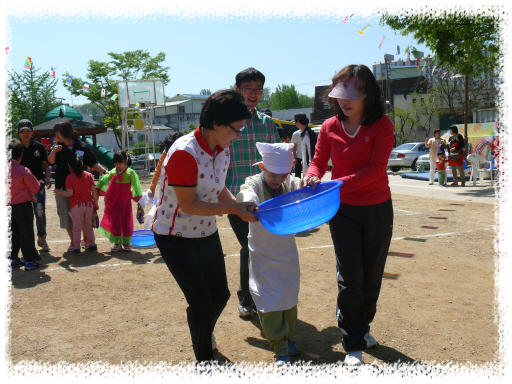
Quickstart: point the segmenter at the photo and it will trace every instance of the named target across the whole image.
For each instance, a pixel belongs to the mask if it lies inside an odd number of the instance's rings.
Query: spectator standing
[[[24,119],[18,123],[18,134],[24,147],[23,156],[20,164],[29,169],[39,182],[40,186],[39,190],[35,195],[36,201],[32,202],[36,222],[37,234],[37,245],[44,251],[51,251],[47,242],[46,223],[46,215],[45,204],[46,196],[45,185],[47,189],[51,188],[51,169],[48,163],[48,156],[45,145],[37,141],[33,137],[33,126],[30,120]]]
[[[32,195],[39,191],[40,185],[35,176],[31,173],[29,169],[20,164],[24,150],[24,146],[20,140],[12,139],[8,147],[11,157],[10,166],[11,170],[10,187],[8,193],[8,200],[7,204],[11,207],[11,215],[10,226],[12,233],[12,245],[10,254],[11,268],[16,268],[24,265],[26,271],[40,267],[37,261],[41,259],[39,254],[35,247],[34,227],[33,226],[34,216],[32,204]],[[23,256],[23,261],[19,259],[18,255],[20,248]]]
[[[68,166],[70,157],[78,154],[82,159],[84,165],[96,170],[101,174],[107,172],[102,166],[98,164],[92,150],[83,142],[78,139],[78,134],[73,128],[72,124],[68,122],[62,123],[57,123],[54,127],[56,143],[53,147],[48,157],[48,163],[55,166],[55,188],[60,189],[65,189],[66,177],[71,173]],[[73,222],[69,214],[70,206],[70,197],[59,195],[55,195],[58,215],[60,222],[60,228],[65,228],[70,239],[70,245],[66,252],[74,252],[75,246],[73,240]],[[88,240],[84,237],[85,248],[88,249]]]
[[[252,116],[245,121],[245,133],[230,145],[230,167],[227,173],[226,186],[233,195],[237,195],[246,178],[252,175],[254,171],[253,164],[262,160],[256,146],[256,142],[271,143],[279,142],[278,133],[274,122],[272,118],[259,112],[256,108],[262,96],[265,77],[261,72],[252,67],[242,71],[236,75],[236,91],[242,95],[250,109]],[[249,225],[238,216],[234,214],[228,214],[228,219],[241,247],[240,254],[240,284],[237,292],[238,300],[238,310],[240,317],[249,318],[254,315],[254,304],[249,289],[249,254],[248,243]]]
[[[435,173],[437,156],[439,152],[444,151],[444,146],[445,148],[446,142],[441,137],[441,131],[439,128],[435,128],[433,133],[434,137],[429,139],[425,137],[425,144],[426,148],[430,148],[429,153],[430,166],[429,181],[429,185],[433,185],[435,180]]]

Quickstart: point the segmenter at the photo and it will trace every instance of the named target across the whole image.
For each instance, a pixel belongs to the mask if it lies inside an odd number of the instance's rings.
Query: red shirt
[[[315,151],[315,156],[305,176],[315,176],[320,178],[324,176],[330,157],[333,165],[331,176],[332,180],[339,179],[344,183],[340,189],[341,203],[353,205],[371,205],[383,203],[391,197],[387,173],[387,163],[394,144],[394,127],[388,116],[383,115],[370,126],[360,126],[354,137],[348,136],[339,119],[335,116],[325,121],[321,128]]]
[[[66,177],[66,190],[71,189],[73,190],[73,194],[70,199],[70,208],[72,208],[77,204],[83,202],[93,202],[91,187],[95,185],[93,177],[88,171],[83,171],[82,175],[83,176],[79,177],[73,172]]]

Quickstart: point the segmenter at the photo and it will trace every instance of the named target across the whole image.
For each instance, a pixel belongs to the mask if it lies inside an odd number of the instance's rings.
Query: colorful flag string
[[[359,35],[363,35],[364,31],[367,27],[371,26],[371,24],[369,24],[367,25],[357,33],[361,34]]]
[[[379,50],[380,49],[384,41],[386,40],[386,36],[383,36],[383,37],[380,42],[379,46]]]
[[[345,25],[348,21],[354,14],[352,14],[347,16],[346,16],[344,20],[343,19],[343,23],[345,23]]]
[[[30,57],[27,57],[25,62],[24,67],[25,69],[29,69],[31,68],[32,60]]]

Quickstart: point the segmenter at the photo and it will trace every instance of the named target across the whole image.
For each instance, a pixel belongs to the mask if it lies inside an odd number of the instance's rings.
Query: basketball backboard
[[[152,106],[161,105],[165,104],[164,81],[161,79],[150,79],[148,80],[127,80],[117,81],[118,95],[118,101],[120,108],[135,107],[136,102],[148,104]]]

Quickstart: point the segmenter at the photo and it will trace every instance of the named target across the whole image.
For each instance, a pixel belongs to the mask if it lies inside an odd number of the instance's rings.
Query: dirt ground
[[[59,228],[53,195],[50,191],[47,198],[48,236],[51,252],[42,252],[41,269],[31,271],[13,270],[10,297],[7,354],[13,364],[28,361],[53,364],[63,361],[70,363],[100,362],[118,364],[122,362],[167,363],[192,362],[194,358],[186,318],[186,301],[156,248],[111,254],[109,241],[98,239],[98,253],[65,254],[69,243],[65,231]],[[364,362],[384,365],[398,362],[447,362],[479,364],[498,361],[498,329],[495,319],[494,271],[497,256],[494,250],[494,205],[474,202],[455,205],[453,200],[426,200],[418,197],[393,194],[395,212],[394,231],[390,252],[414,254],[412,257],[389,256],[384,272],[398,275],[397,279],[384,279],[376,317],[372,325],[372,333],[380,345],[363,353]],[[300,356],[292,357],[292,363],[301,360],[314,364],[335,363],[345,358],[335,314],[337,289],[335,260],[328,224],[296,236],[302,272],[299,307],[299,320],[294,337],[303,351]],[[273,362],[273,355],[261,330],[257,316],[248,321],[238,317],[236,292],[239,279],[239,246],[226,217],[219,217],[218,222],[226,262],[231,298],[214,329],[219,351],[214,356],[221,362]],[[424,242],[403,239],[407,237],[426,240]],[[143,191],[150,181],[143,180]],[[467,225],[474,222],[478,217],[478,226]],[[100,213],[104,205],[100,198]],[[135,222],[136,230],[143,227]],[[430,230],[421,226],[438,227]]]

